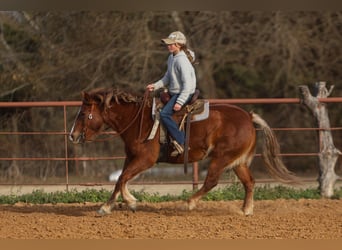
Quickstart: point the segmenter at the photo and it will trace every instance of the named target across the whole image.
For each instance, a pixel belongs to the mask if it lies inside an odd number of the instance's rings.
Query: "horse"
[[[263,136],[262,158],[271,176],[284,183],[291,183],[296,182],[296,177],[286,167],[279,156],[280,147],[274,133],[265,120],[253,112],[248,112],[237,106],[228,104],[210,103],[209,107],[210,111],[208,119],[191,123],[190,128],[191,129],[188,155],[188,163],[196,162],[208,158],[210,161],[203,185],[185,203],[187,209],[191,210],[195,208],[198,201],[207,193],[218,184],[219,178],[224,171],[232,169],[243,185],[245,193],[242,210],[245,215],[253,215],[253,196],[255,181],[249,168],[255,154],[256,142],[256,125],[260,126]],[[152,99],[147,90],[143,96],[134,94],[115,88],[109,89],[97,89],[87,92],[82,92],[82,104],[79,110],[69,135],[69,139],[76,144],[92,141],[106,128],[110,127],[123,140],[126,156],[121,174],[108,201],[103,204],[97,212],[102,215],[110,214],[115,207],[120,194],[123,200],[133,212],[137,207],[137,200],[128,190],[128,182],[142,172],[154,166],[158,161],[162,145],[159,138],[162,129],[158,128],[156,135],[153,139],[147,140],[154,123],[152,116]],[[166,162],[177,164],[184,162],[184,154],[176,156],[168,156]],[[183,117],[176,112],[174,117],[178,122]]]

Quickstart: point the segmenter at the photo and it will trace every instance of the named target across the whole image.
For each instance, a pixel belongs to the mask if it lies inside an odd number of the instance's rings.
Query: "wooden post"
[[[320,192],[322,197],[328,198],[332,197],[334,191],[334,187],[335,183],[338,178],[334,170],[337,159],[341,152],[335,148],[330,128],[330,123],[328,115],[328,111],[325,103],[319,102],[318,98],[324,98],[328,97],[331,93],[334,87],[333,84],[330,88],[328,92],[325,82],[317,82],[315,85],[315,89],[316,97],[313,97],[310,92],[308,87],[304,85],[299,86],[301,97],[302,102],[308,107],[313,114],[316,119],[319,129],[318,133],[319,137],[319,148],[320,152],[319,157],[319,186]]]

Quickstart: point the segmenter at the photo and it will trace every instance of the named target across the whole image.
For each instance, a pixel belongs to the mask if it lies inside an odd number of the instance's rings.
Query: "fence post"
[[[193,165],[193,177],[192,181],[193,185],[193,191],[199,190],[198,189],[199,173],[198,166],[198,162],[194,162]]]
[[[319,128],[318,132],[319,136],[319,148],[320,152],[319,157],[319,187],[322,198],[323,197],[329,198],[333,196],[335,182],[338,178],[334,171],[335,165],[339,155],[341,152],[335,148],[331,132],[330,123],[328,115],[328,111],[325,103],[321,103],[317,98],[324,98],[328,97],[331,93],[334,87],[333,84],[330,88],[328,92],[325,82],[317,82],[315,85],[315,89],[316,97],[313,97],[310,92],[308,87],[304,85],[299,86],[302,101],[310,110],[313,114],[316,119]]]
[[[63,106],[64,122],[64,134],[65,132],[64,139],[65,157],[65,162],[66,180],[66,190],[68,193],[69,189],[69,176],[68,174],[69,170],[68,153],[68,137],[67,124],[66,109],[66,105]]]

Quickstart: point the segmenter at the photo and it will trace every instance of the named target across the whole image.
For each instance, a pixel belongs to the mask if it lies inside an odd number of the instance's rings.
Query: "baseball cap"
[[[177,43],[182,44],[186,44],[186,39],[185,35],[182,32],[178,31],[174,31],[176,32],[172,32],[167,38],[163,39],[161,39],[163,43],[168,44],[168,45],[171,44]]]

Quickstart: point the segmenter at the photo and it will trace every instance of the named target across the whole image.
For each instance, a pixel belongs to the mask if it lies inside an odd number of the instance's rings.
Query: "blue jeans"
[[[173,108],[179,95],[177,94],[171,97],[171,98],[167,103],[162,109],[160,113],[160,118],[163,124],[166,128],[169,133],[180,145],[184,145],[185,141],[185,135],[184,131],[180,131],[177,124],[172,117],[172,116],[175,112]]]

